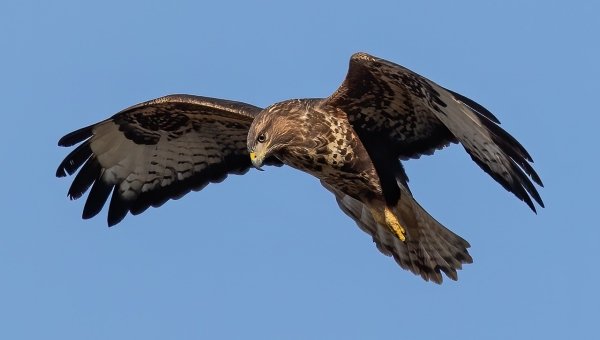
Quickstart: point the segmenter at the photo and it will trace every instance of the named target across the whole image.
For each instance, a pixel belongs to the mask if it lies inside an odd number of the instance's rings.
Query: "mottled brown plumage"
[[[348,75],[338,90],[328,98],[291,100],[274,104],[263,110],[248,104],[211,98],[183,95],[168,96],[133,106],[100,123],[78,130],[62,138],[58,144],[65,147],[84,142],[67,156],[56,171],[59,178],[80,169],[68,193],[73,200],[92,187],[84,208],[83,217],[90,218],[99,213],[112,191],[108,214],[109,226],[120,222],[128,213],[139,214],[150,206],[159,206],[169,199],[179,198],[191,190],[200,190],[210,182],[219,182],[229,174],[244,174],[250,166],[286,164],[319,178],[323,186],[334,194],[340,208],[371,236],[381,252],[394,258],[401,267],[436,283],[442,283],[442,272],[455,281],[463,263],[471,263],[467,242],[437,222],[413,198],[400,159],[416,158],[459,141],[478,165],[504,187],[526,203],[535,211],[534,200],[543,207],[542,201],[530,178],[541,186],[541,180],[530,165],[531,157],[515,139],[497,125],[499,121],[487,110],[470,99],[446,89],[403,67],[364,53],[357,53],[351,57]]]

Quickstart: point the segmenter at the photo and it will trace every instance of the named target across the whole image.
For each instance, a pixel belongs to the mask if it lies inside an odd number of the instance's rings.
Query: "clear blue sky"
[[[600,319],[598,193],[598,80],[600,76],[599,5],[591,1],[504,1],[493,4],[481,1],[370,1],[366,3],[303,1],[291,5],[273,1],[121,2],[14,1],[0,4],[0,87],[2,124],[0,262],[0,339],[422,339],[597,338],[597,323]],[[349,56],[360,50],[397,62],[486,106],[529,151],[547,188],[540,190],[547,207],[536,215],[473,164],[461,147],[455,145],[432,156],[405,163],[414,195],[431,214],[470,242],[474,262],[459,273],[459,282],[446,281],[442,286],[426,283],[378,252],[369,237],[338,209],[334,199],[315,179],[287,167],[236,176],[136,217],[129,216],[115,228],[106,228],[106,210],[92,220],[80,220],[84,200],[70,202],[66,196],[71,179],[55,179],[55,168],[69,151],[56,145],[61,135],[105,118],[130,105],[167,94],[186,93],[230,99],[265,106],[284,99],[329,96],[345,77]]]

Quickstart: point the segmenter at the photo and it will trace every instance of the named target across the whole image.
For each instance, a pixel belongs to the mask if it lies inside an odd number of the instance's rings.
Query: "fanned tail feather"
[[[343,212],[354,220],[361,229],[372,237],[379,251],[388,256],[392,256],[402,268],[410,271],[416,275],[420,275],[425,280],[441,284],[443,280],[442,272],[452,280],[458,280],[457,270],[462,269],[462,264],[474,262],[466,249],[470,247],[468,242],[439,223],[420,206],[407,192],[403,191],[402,196],[411,204],[418,227],[418,236],[408,233],[406,241],[402,241],[385,226],[377,223],[369,209],[365,204],[345,194],[322,181],[322,185],[335,195],[339,206]],[[400,221],[402,221],[402,216],[397,216]],[[396,214],[395,209],[391,210]]]

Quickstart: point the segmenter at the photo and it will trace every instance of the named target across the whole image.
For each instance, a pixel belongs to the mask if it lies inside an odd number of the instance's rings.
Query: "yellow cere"
[[[250,156],[251,160],[255,160],[257,157],[256,153],[252,152],[251,151]]]

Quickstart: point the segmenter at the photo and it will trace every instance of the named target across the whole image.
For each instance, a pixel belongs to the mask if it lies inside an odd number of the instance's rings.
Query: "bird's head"
[[[268,157],[272,156],[276,157],[288,147],[294,144],[302,134],[302,129],[298,126],[299,120],[294,118],[299,116],[300,111],[298,105],[294,105],[296,101],[289,101],[275,104],[265,109],[256,116],[250,127],[247,139],[247,146],[253,166],[260,170],[264,162]]]

